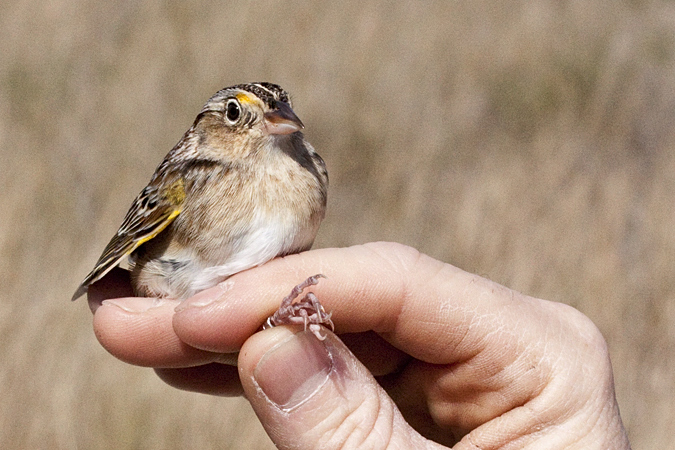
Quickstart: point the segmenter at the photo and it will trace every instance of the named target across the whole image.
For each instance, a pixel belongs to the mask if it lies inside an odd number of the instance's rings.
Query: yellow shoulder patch
[[[172,205],[179,206],[182,204],[186,196],[184,183],[183,178],[179,178],[179,179],[169,186],[164,196]],[[175,218],[174,215],[171,219]]]

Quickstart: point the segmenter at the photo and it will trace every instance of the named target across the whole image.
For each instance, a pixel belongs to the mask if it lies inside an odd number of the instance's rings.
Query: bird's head
[[[300,132],[305,126],[294,112],[287,92],[276,84],[261,82],[230,86],[219,91],[207,101],[195,122],[193,130],[200,138],[200,144],[205,144],[213,150],[227,151],[233,159],[238,156],[245,157],[253,149],[261,147],[265,141],[277,139]]]

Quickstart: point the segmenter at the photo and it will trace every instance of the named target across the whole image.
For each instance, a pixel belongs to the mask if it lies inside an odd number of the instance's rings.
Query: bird
[[[91,272],[85,277],[73,296],[73,301],[85,294],[90,286],[127,258],[134,292],[138,296],[184,300],[203,290],[214,286],[236,273],[262,264],[276,257],[302,252],[311,248],[326,212],[328,179],[325,162],[303,135],[304,124],[295,113],[288,93],[275,83],[256,82],[230,86],[216,92],[205,104],[191,126],[157,167],[148,184],[133,201],[118,230],[106,246]]]

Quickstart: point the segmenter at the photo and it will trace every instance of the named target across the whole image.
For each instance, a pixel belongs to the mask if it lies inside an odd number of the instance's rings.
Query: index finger
[[[263,320],[277,309],[281,300],[296,284],[319,272],[329,277],[311,288],[327,311],[332,311],[337,333],[356,333],[373,330],[399,349],[418,359],[432,363],[451,363],[477,353],[482,349],[476,348],[484,339],[485,327],[496,330],[504,320],[510,319],[518,302],[528,302],[525,297],[516,300],[514,292],[495,283],[429,257],[410,247],[393,243],[373,243],[348,248],[315,250],[274,260],[262,266],[234,275],[226,281],[187,300],[178,308],[173,320],[174,329],[181,340],[194,347],[214,352],[228,352],[238,349],[249,336],[259,328]],[[478,323],[482,330],[475,330]]]

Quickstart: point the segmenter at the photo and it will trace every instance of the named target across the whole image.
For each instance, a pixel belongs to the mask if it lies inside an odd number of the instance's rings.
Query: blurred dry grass
[[[175,391],[163,385],[149,370],[127,366],[106,354],[95,341],[85,303],[69,304],[69,297],[160,160],[189,125],[205,99],[222,86],[244,81],[270,80],[281,84],[292,93],[309,138],[328,163],[331,180],[329,212],[316,246],[343,246],[374,240],[396,240],[532,295],[571,304],[595,320],[610,344],[621,411],[635,449],[675,448],[675,276],[675,4],[665,1],[633,0],[410,2],[393,5],[368,0],[333,2],[160,2],[19,0],[0,4],[0,151],[2,155],[0,213],[0,448],[87,448],[91,449],[273,448],[249,409],[240,399],[220,399]]]

